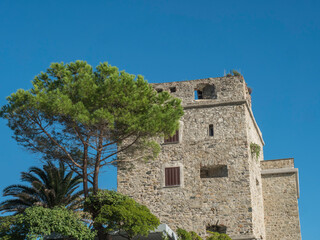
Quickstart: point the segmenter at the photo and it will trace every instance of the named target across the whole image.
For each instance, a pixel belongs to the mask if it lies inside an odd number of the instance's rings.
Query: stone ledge
[[[249,236],[231,236],[229,237],[233,240],[257,240],[257,238],[252,235],[247,235]]]
[[[202,100],[196,100],[196,102],[187,104],[182,106],[184,109],[201,108],[207,108],[220,106],[233,105],[238,105],[245,104],[246,100],[227,101],[223,101],[213,100],[215,101],[211,100],[204,99]],[[201,103],[203,104],[200,104]]]
[[[300,196],[299,181],[298,169],[296,168],[281,168],[279,169],[269,169],[261,170],[261,175],[268,175],[279,174],[283,174],[294,173],[296,177],[296,181],[297,195],[298,200]]]

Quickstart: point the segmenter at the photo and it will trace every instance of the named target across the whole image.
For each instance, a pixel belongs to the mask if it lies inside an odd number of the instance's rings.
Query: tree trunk
[[[94,172],[93,185],[93,194],[97,194],[98,190],[98,179],[100,167],[99,164],[96,164]]]
[[[88,164],[87,166],[88,158],[87,160],[88,154],[88,145],[85,145],[84,147],[84,151],[83,168],[83,185],[84,197],[87,198],[88,194],[88,177],[87,170]]]
[[[96,194],[98,191],[98,181],[100,166],[100,164],[102,152],[103,139],[102,132],[101,130],[99,136],[98,148],[95,162],[95,166],[93,180],[93,194]]]

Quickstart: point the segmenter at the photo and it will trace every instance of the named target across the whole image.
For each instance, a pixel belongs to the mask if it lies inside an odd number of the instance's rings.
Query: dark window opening
[[[169,88],[171,93],[176,92],[176,87],[172,87],[170,88]]]
[[[227,227],[223,225],[222,224],[218,225],[218,221],[215,225],[207,225],[206,228],[207,231],[216,232],[217,232],[221,234],[222,233],[226,234],[227,231]]]
[[[178,143],[179,141],[179,130],[177,130],[175,134],[171,137],[168,138],[164,140],[164,143]]]
[[[209,127],[209,136],[214,136],[214,131],[213,124],[210,124]]]
[[[200,177],[203,178],[213,178],[228,177],[228,170],[227,165],[214,165],[216,166],[211,166],[201,167],[200,172]]]
[[[211,84],[207,84],[201,83],[203,84],[198,84],[196,89],[195,90],[195,100],[202,99],[216,99],[217,97],[215,86]]]
[[[179,186],[180,184],[180,167],[172,167],[168,168],[165,168],[165,186]]]
[[[158,93],[163,92],[163,89],[156,89],[156,90]]]
[[[202,99],[203,99],[202,91],[199,90],[195,90],[194,97],[195,95],[195,100]]]

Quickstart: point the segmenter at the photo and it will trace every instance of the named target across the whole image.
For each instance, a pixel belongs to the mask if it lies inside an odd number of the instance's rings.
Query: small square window
[[[176,87],[170,87],[170,91],[171,93],[176,92]]]
[[[180,167],[171,167],[169,168],[165,168],[165,186],[180,186]]]
[[[156,89],[156,90],[158,93],[163,92],[163,89]]]

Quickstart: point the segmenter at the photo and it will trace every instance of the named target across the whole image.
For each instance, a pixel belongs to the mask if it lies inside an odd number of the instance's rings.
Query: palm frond
[[[0,203],[0,212],[10,212],[19,213],[23,212],[26,208],[34,205],[38,205],[51,208],[53,207],[62,205],[74,210],[83,208],[83,191],[76,191],[81,183],[81,177],[77,175],[74,178],[72,172],[67,172],[63,163],[59,163],[59,167],[56,167],[52,162],[48,162],[43,166],[43,170],[37,167],[31,167],[28,172],[21,172],[21,180],[29,184],[30,186],[20,184],[10,185],[3,190],[3,196],[7,197],[10,196],[14,198]]]

